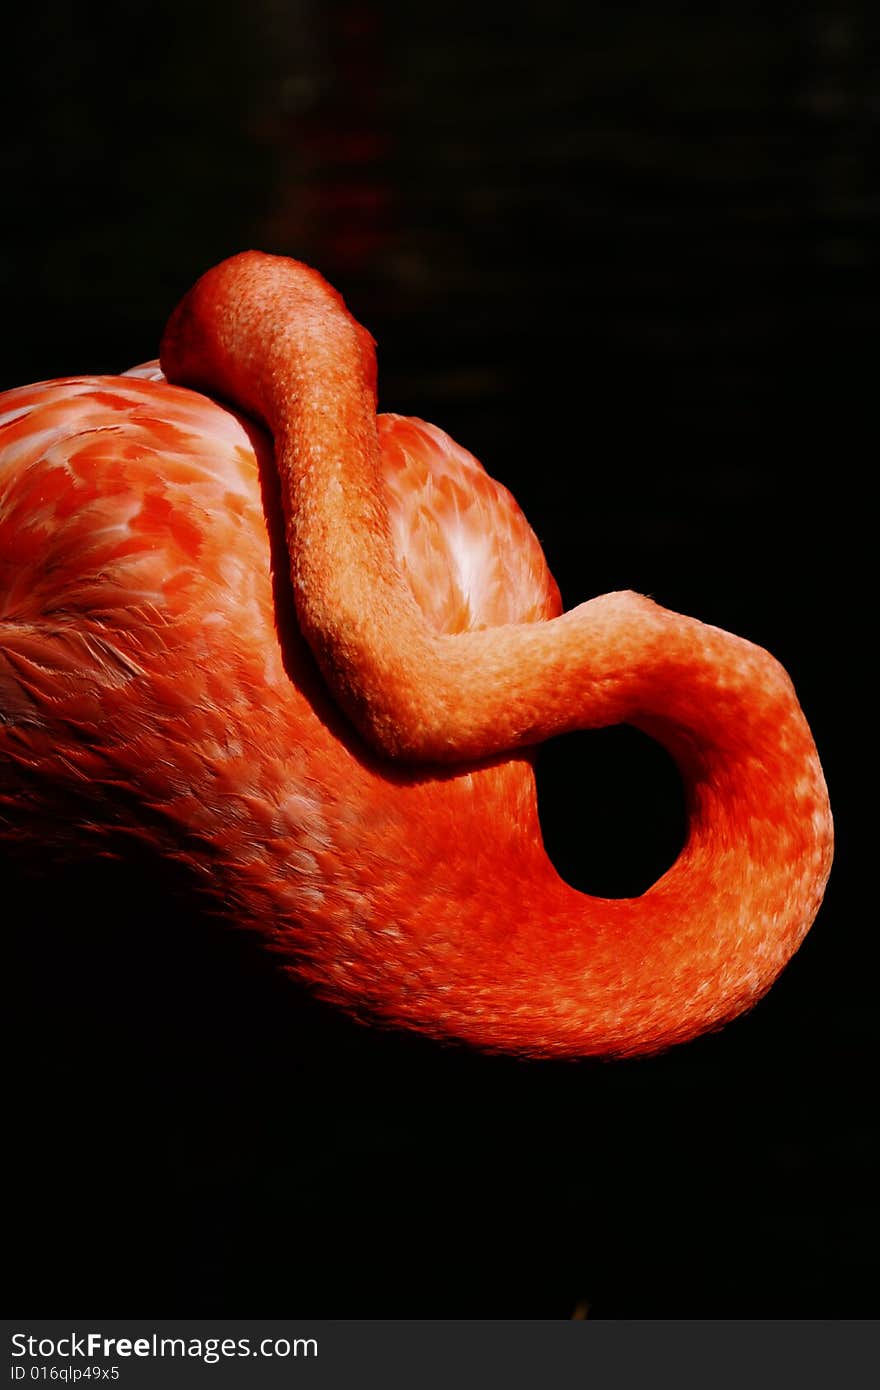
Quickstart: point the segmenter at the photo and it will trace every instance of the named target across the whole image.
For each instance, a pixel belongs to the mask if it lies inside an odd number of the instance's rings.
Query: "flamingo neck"
[[[629,721],[654,730],[688,766],[706,759],[737,723],[719,716],[718,696],[746,714],[755,693],[798,708],[787,678],[770,656],[740,639],[671,612],[629,592],[604,595],[554,620],[443,636],[428,627],[395,563],[378,468],[374,346],[337,294],[314,270],[287,259],[250,251],[207,271],[174,312],[162,342],[162,366],[170,380],[218,394],[261,419],[273,433],[284,501],[293,589],[301,628],[335,696],[366,738],[390,756],[443,762],[490,756],[572,730]]]
[[[542,1053],[649,1050],[695,1033],[740,1011],[770,984],[815,916],[830,864],[832,832],[825,785],[813,742],[787,675],[771,656],[746,641],[662,608],[632,592],[607,594],[553,620],[442,636],[428,628],[395,562],[379,475],[373,345],[334,291],[312,270],[287,260],[249,252],[210,270],[175,310],[162,343],[162,366],[169,380],[217,394],[262,420],[273,433],[285,509],[293,589],[301,628],[335,697],[367,739],[390,756],[444,762],[483,758],[579,728],[631,721],[669,747],[683,774],[689,806],[689,840],[674,867],[641,900],[615,905],[576,895],[555,876],[547,860],[535,868],[538,840],[513,864],[503,861],[513,900],[498,919],[497,876],[486,880],[493,901],[475,909],[483,932],[461,943],[469,974],[458,1018],[454,994],[439,994],[443,1025],[407,987],[392,999],[394,964],[384,956],[374,1002],[386,1015],[492,1046],[504,1044]],[[523,970],[498,985],[494,950],[489,953],[473,1005],[480,941],[497,942],[491,921],[522,922],[513,953]],[[432,895],[430,930],[414,939],[421,953],[444,901],[452,905],[442,940],[461,930],[459,890]],[[341,993],[360,999],[365,987],[360,965]],[[400,979],[419,973],[402,943]]]

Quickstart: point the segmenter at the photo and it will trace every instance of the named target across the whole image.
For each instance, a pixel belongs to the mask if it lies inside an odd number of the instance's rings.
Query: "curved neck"
[[[293,587],[300,625],[333,694],[363,734],[388,755],[443,762],[483,758],[577,729],[630,721],[666,744],[683,772],[689,804],[689,842],[674,866],[642,899],[616,904],[577,895],[555,876],[535,836],[484,881],[487,901],[461,912],[461,883],[430,895],[430,930],[400,933],[400,979],[416,978],[445,902],[452,916],[441,933],[446,971],[449,939],[465,931],[460,1020],[455,992],[432,995],[444,1018],[435,1027],[495,1047],[510,1022],[509,1046],[542,1052],[637,1051],[667,1044],[739,1012],[769,985],[815,916],[830,865],[831,823],[824,781],[811,736],[788,678],[771,656],[749,643],[628,593],[607,594],[553,620],[443,636],[428,628],[395,562],[379,475],[373,344],[317,273],[287,260],[248,252],[209,271],[175,310],[162,343],[162,366],[170,381],[208,391],[259,417],[272,431],[284,500]],[[388,947],[375,993],[380,1012],[432,1030],[430,1002],[407,986],[396,991],[393,951]],[[460,860],[444,845],[441,869],[473,882],[470,842]],[[508,968],[497,976],[499,930],[509,950]],[[361,999],[365,978],[358,972],[342,993]],[[476,982],[485,941],[485,970]],[[334,979],[348,967],[336,960]]]
[[[789,681],[773,659],[747,642],[666,610],[633,593],[605,594],[554,620],[444,636],[429,629],[394,561],[386,508],[379,481],[374,342],[348,312],[340,296],[314,271],[289,259],[250,252],[224,262],[204,275],[173,313],[162,342],[162,364],[169,380],[211,391],[259,417],[273,431],[286,515],[292,582],[300,625],[331,689],[365,737],[388,755],[418,760],[457,761],[509,751],[570,730],[626,721],[654,729],[679,757],[701,758],[738,724],[722,717],[725,702],[752,719],[759,704],[797,705]]]

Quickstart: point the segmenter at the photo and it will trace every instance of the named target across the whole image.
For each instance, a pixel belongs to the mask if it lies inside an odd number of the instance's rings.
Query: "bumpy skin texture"
[[[0,397],[0,832],[10,840],[38,837],[65,853],[113,849],[132,836],[191,866],[195,883],[234,921],[255,931],[322,995],[361,1013],[490,1049],[541,1055],[630,1054],[658,1049],[729,1020],[763,994],[798,945],[818,910],[831,862],[831,817],[814,744],[786,673],[759,647],[628,594],[607,595],[564,615],[537,542],[510,496],[434,426],[375,414],[372,343],[314,272],[277,258],[247,255],[215,269],[174,316],[163,354],[170,371],[239,404],[271,425],[276,450],[258,427],[194,391],[171,386],[149,365],[131,376],[49,382]],[[641,899],[606,901],[579,895],[559,879],[543,852],[527,746],[552,732],[625,719],[668,745],[686,780],[688,840],[677,862]]]

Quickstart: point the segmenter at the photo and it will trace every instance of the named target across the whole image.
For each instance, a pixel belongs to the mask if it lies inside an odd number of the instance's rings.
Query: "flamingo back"
[[[59,380],[13,391],[0,398],[0,618],[23,623],[45,617],[95,620],[109,624],[120,610],[149,606],[170,614],[221,582],[229,588],[229,601],[252,601],[254,581],[248,574],[253,543],[243,557],[229,545],[231,532],[260,526],[254,447],[241,421],[194,393],[145,380],[104,377]]]
[[[420,420],[387,414],[378,417],[382,475],[386,486],[393,545],[398,564],[426,620],[439,632],[451,633],[550,618],[561,612],[561,599],[536,536],[509,491],[487,474],[477,459],[438,428]]]

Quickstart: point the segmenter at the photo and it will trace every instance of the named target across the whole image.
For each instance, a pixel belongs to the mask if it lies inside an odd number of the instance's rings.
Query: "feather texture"
[[[193,390],[168,384],[154,363],[117,378],[77,378],[20,389],[0,398],[0,834],[13,841],[38,836],[60,853],[116,852],[132,836],[185,863],[212,904],[263,939],[322,995],[360,1013],[483,1047],[542,1055],[631,1054],[663,1047],[730,1019],[762,995],[796,948],[819,908],[831,861],[832,824],[820,764],[789,679],[773,659],[754,645],[628,594],[607,595],[564,615],[538,543],[510,495],[438,429],[419,421],[374,416],[372,343],[313,271],[253,255],[226,263],[174,317],[164,351],[175,375],[234,399],[272,425],[275,444],[252,422]],[[630,719],[671,748],[687,785],[689,838],[676,864],[640,899],[611,901],[581,896],[559,879],[543,850],[528,745],[558,730]]]

